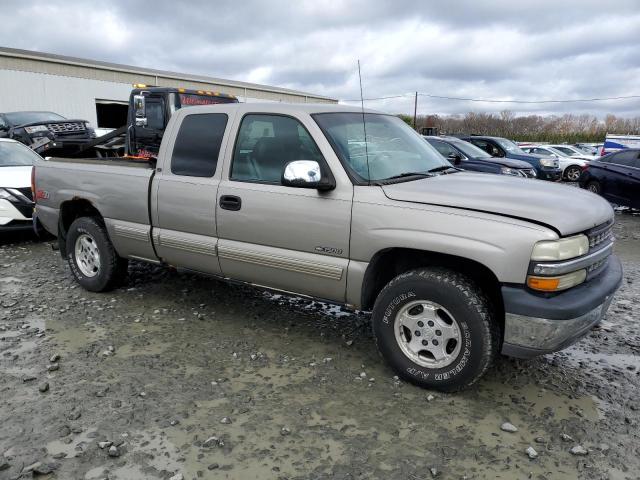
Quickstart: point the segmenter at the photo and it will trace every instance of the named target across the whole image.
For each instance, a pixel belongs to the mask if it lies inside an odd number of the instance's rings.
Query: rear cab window
[[[215,173],[228,118],[227,114],[221,113],[208,113],[204,114],[191,114],[186,116],[181,123],[176,139],[171,158],[171,171],[174,175],[200,177],[212,177]]]

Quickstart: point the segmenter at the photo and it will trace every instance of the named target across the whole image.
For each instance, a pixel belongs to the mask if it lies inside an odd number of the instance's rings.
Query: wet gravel
[[[433,478],[640,479],[640,325],[640,216],[624,212],[617,214],[617,251],[623,261],[626,278],[604,322],[579,344],[563,352],[527,362],[501,358],[474,390],[456,394],[429,392],[398,380],[376,353],[367,317],[310,301],[283,297],[143,264],[132,264],[127,286],[105,295],[80,290],[52,243],[15,235],[0,241],[0,479],[32,478],[73,479],[395,479],[425,480]]]

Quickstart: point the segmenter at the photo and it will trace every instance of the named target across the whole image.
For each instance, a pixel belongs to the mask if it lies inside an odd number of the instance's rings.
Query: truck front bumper
[[[574,343],[589,332],[594,325],[598,324],[606,313],[615,293],[622,281],[622,267],[618,258],[612,254],[604,271],[596,277],[583,284],[551,297],[547,297],[535,294],[523,288],[503,286],[502,291],[505,308],[504,340],[502,350],[503,355],[519,358],[529,358],[560,350]]]

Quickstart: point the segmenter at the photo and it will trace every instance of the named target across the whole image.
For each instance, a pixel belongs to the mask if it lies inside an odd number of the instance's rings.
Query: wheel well
[[[434,252],[400,248],[382,250],[374,256],[367,269],[363,283],[362,294],[362,310],[372,310],[376,298],[385,285],[397,276],[407,271],[422,267],[436,266],[448,268],[468,276],[487,294],[495,309],[497,318],[504,319],[504,309],[499,281],[493,272],[486,266],[476,261],[457,256]]]
[[[102,215],[100,213],[91,202],[85,199],[76,198],[65,202],[61,205],[59,217],[58,236],[59,249],[62,256],[66,258],[66,243],[67,233],[74,220],[81,217],[92,217],[102,223],[104,223]]]

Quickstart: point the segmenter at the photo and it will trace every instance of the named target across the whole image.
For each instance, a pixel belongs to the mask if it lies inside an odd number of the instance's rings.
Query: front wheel
[[[582,169],[578,166],[573,165],[568,167],[567,168],[564,173],[565,177],[566,180],[572,182],[577,182],[580,177],[582,173]]]
[[[587,184],[586,189],[593,193],[600,195],[602,190],[601,186],[599,182],[594,180],[595,181],[591,181]]]
[[[457,391],[471,386],[483,375],[497,354],[500,342],[500,328],[492,314],[491,304],[482,291],[467,277],[451,270],[436,268],[425,268],[411,271],[400,275],[391,281],[378,296],[373,311],[373,330],[380,353],[401,377],[419,386],[444,391]]]
[[[114,248],[103,225],[94,218],[90,217],[82,217],[75,220],[71,225],[68,232],[66,241],[68,262],[72,272],[78,283],[87,290],[95,292],[101,292],[110,290],[117,286],[126,276],[128,263],[126,259],[119,257]]]

